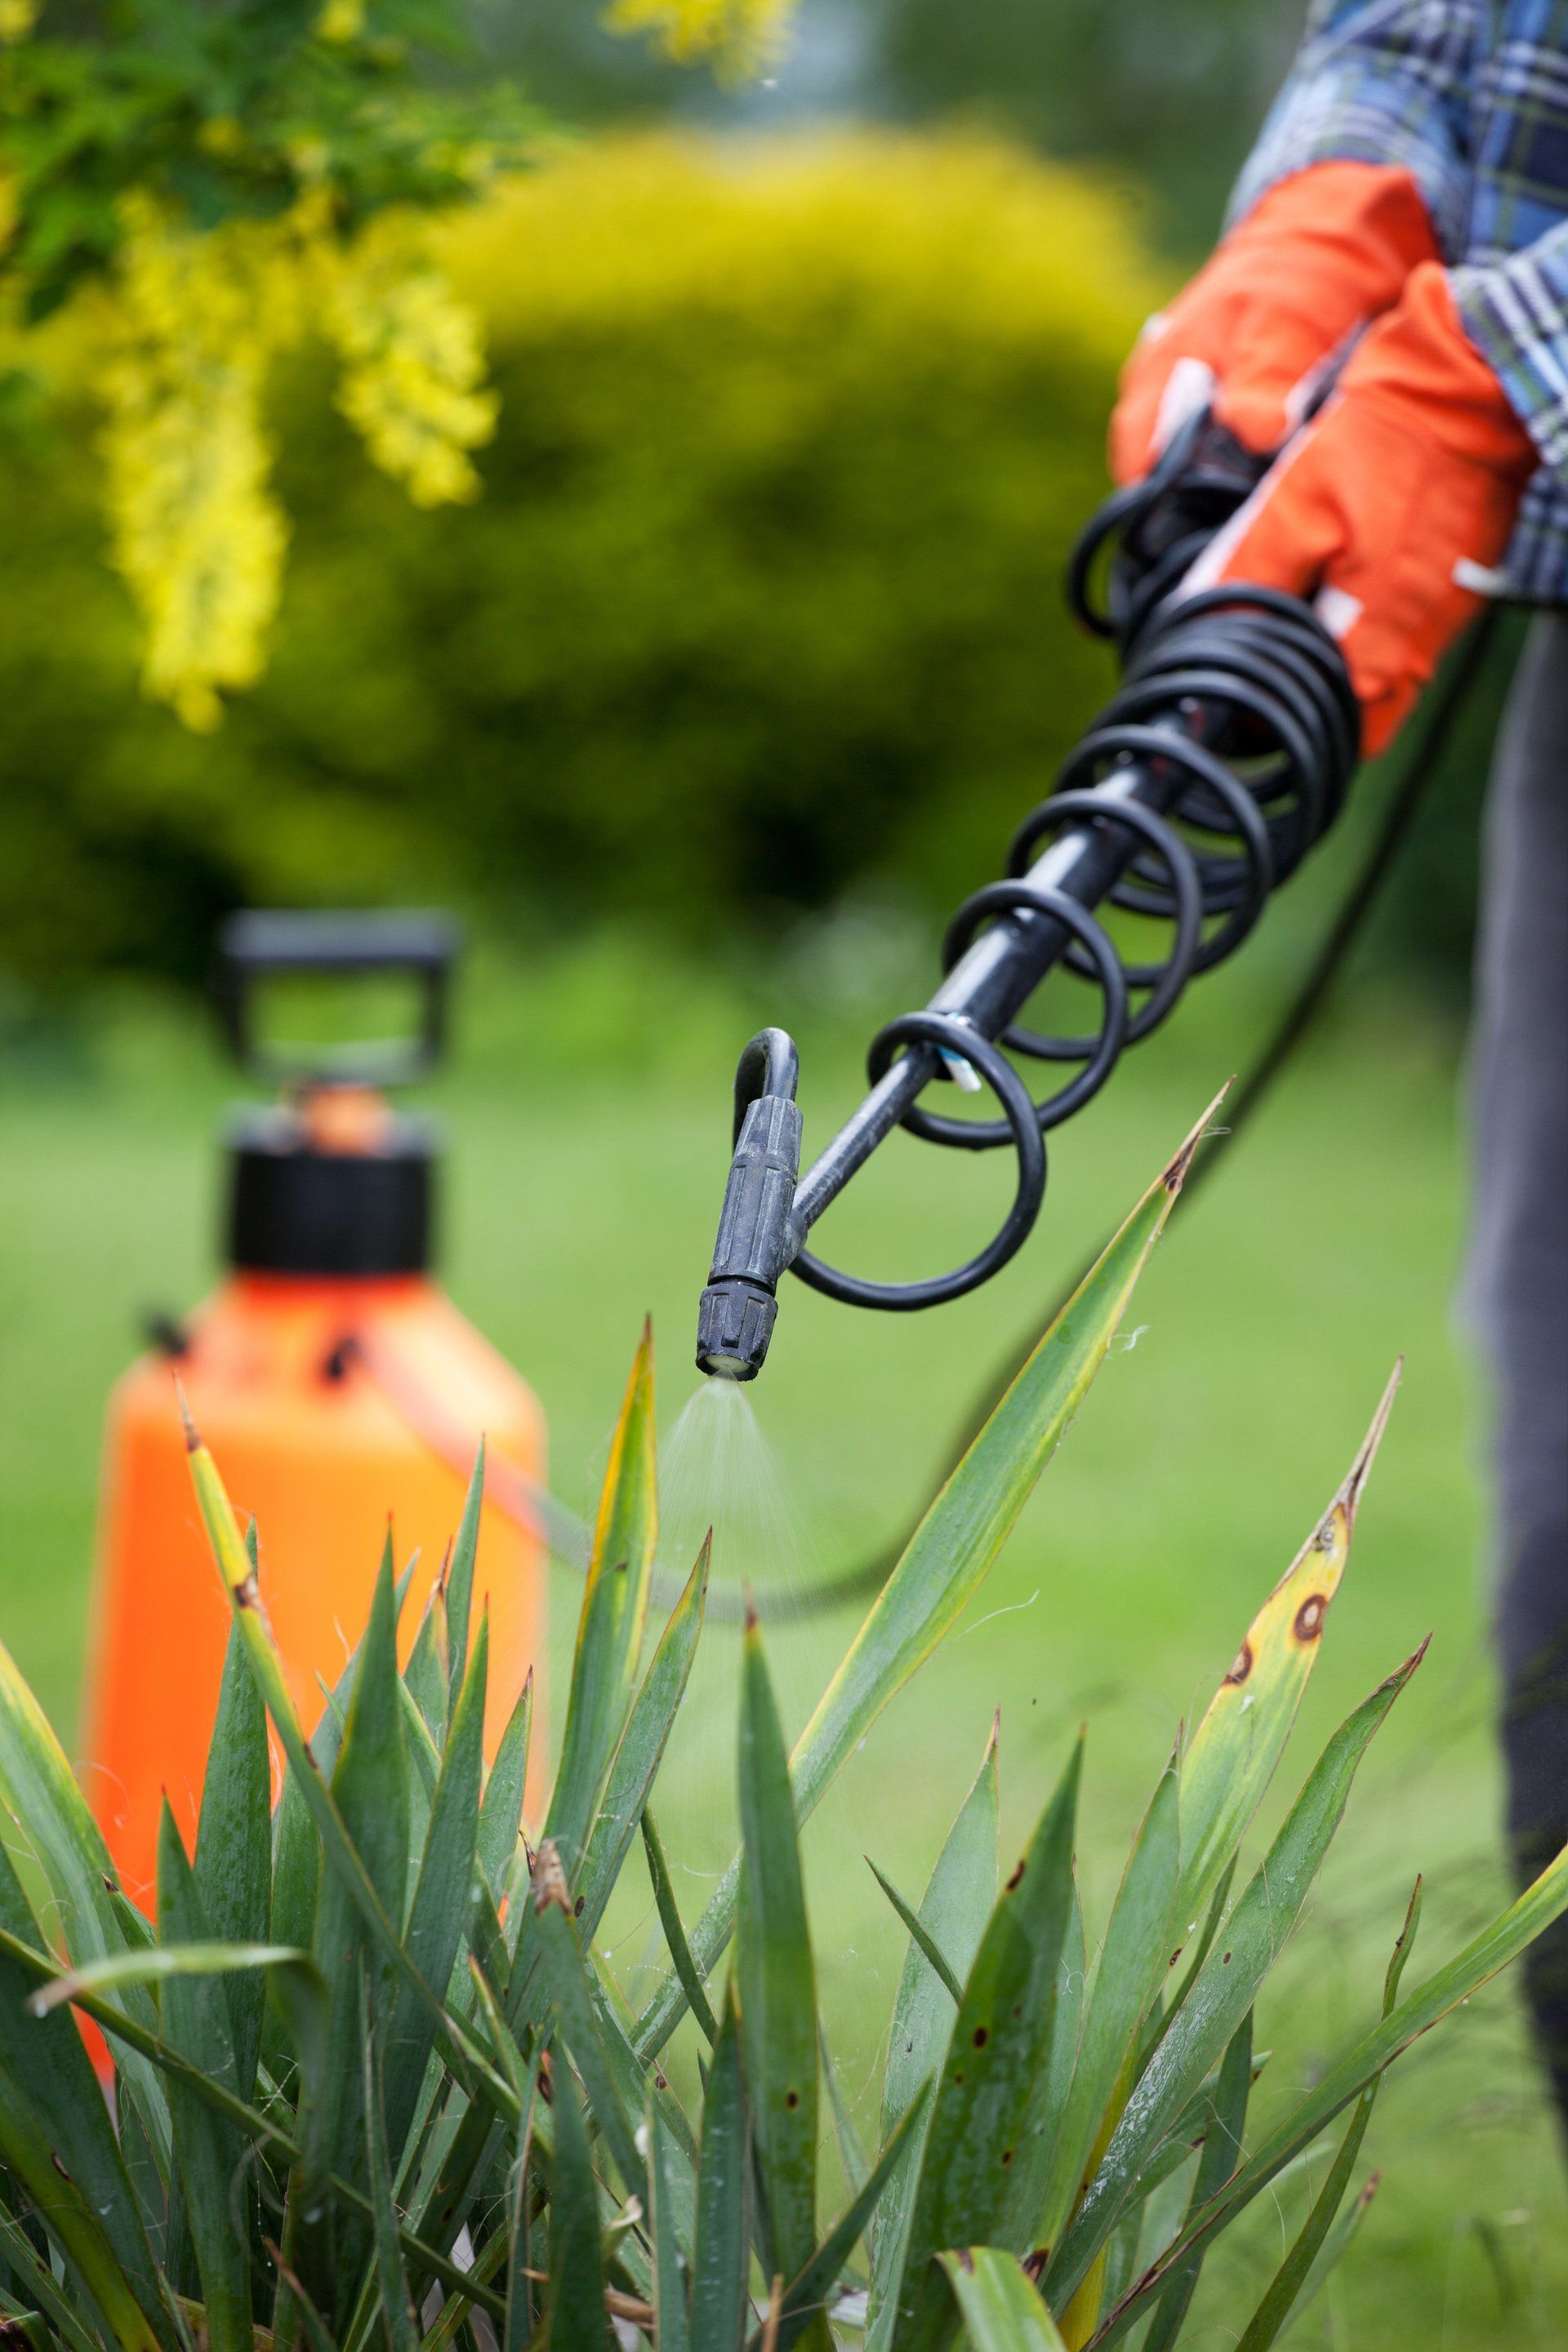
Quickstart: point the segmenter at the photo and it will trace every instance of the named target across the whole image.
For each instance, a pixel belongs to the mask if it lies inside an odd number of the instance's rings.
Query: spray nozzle
[[[710,1276],[700,1305],[696,1363],[706,1375],[739,1381],[753,1380],[765,1360],[777,1311],[776,1286],[804,1238],[793,1213],[801,1153],[802,1118],[795,1098],[799,1060],[794,1041],[779,1028],[765,1028],[750,1040],[741,1057],[735,1076],[733,1150]]]

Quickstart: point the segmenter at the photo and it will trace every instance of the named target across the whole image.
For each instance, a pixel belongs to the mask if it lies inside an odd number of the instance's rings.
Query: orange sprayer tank
[[[198,1524],[179,1423],[176,1376],[239,1512],[257,1519],[264,1597],[305,1724],[312,1725],[363,1625],[390,1518],[397,1566],[420,1554],[403,1618],[405,1651],[461,1512],[468,1471],[480,1437],[514,1507],[484,1506],[472,1624],[488,1600],[490,1638],[487,1745],[491,1750],[543,1640],[544,1556],[514,1497],[544,1481],[542,1414],[530,1389],[441,1293],[426,1273],[434,1155],[431,1134],[348,1075],[373,1061],[381,1079],[422,1075],[439,1051],[444,984],[454,941],[437,918],[239,917],[226,934],[232,1034],[244,1060],[279,1075],[250,1045],[247,1011],[254,981],[275,971],[411,969],[426,984],[427,1022],[417,1049],[339,1060],[329,1085],[289,1066],[295,1098],[279,1110],[242,1115],[230,1139],[230,1272],[212,1298],[118,1383],[110,1409],[83,1750],[83,1780],[128,1895],[145,1903],[153,1885],[159,1808],[165,1790],[188,1843],[194,1832],[228,1628],[228,1606]]]

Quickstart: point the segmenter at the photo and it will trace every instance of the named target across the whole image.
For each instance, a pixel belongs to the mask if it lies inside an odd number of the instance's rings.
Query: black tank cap
[[[313,1147],[299,1117],[286,1107],[240,1111],[229,1127],[228,1258],[237,1270],[311,1276],[374,1277],[425,1272],[430,1264],[437,1137],[428,1122],[402,1115],[392,1118],[375,1150],[334,1153]]]

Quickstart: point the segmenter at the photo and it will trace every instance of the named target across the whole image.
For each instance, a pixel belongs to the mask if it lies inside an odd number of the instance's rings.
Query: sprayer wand
[[[884,1310],[910,1311],[959,1297],[988,1279],[1018,1251],[1040,1212],[1047,1177],[1044,1137],[1097,1094],[1127,1045],[1149,1035],[1171,1013],[1193,973],[1215,968],[1242,942],[1268,899],[1338,815],[1359,751],[1359,711],[1340,649],[1310,604],[1278,592],[1237,583],[1171,599],[1198,551],[1256,484],[1264,467],[1204,415],[1174,439],[1149,480],[1114,495],[1091,520],[1073,554],[1068,595],[1079,618],[1119,646],[1124,670],[1118,690],[1064,764],[1056,789],[1015,832],[1005,879],[984,886],[956,911],[944,940],[945,979],[926,1007],[889,1022],[869,1047],[869,1093],[802,1179],[797,1051],[783,1030],[765,1029],[748,1044],[736,1074],[734,1148],[710,1275],[700,1306],[697,1365],[709,1374],[749,1381],[765,1361],[785,1269],[832,1297]],[[1011,1145],[1018,1163],[1016,1194],[1001,1227],[973,1258],[944,1274],[902,1284],[869,1281],[826,1264],[805,1246],[813,1224],[898,1125],[933,1143],[976,1151]],[[1048,1035],[1018,1025],[1017,1015],[1047,973],[1059,964],[1098,984],[1102,1017],[1090,1035]],[[1093,910],[1102,903],[1171,921],[1172,943],[1163,963],[1127,963]],[[987,1121],[953,1118],[921,1103],[931,1082],[951,1076],[990,1087],[1003,1116]],[[1003,1050],[1077,1067],[1058,1090],[1037,1102]],[[1104,550],[1111,552],[1105,608],[1094,603],[1090,579]]]

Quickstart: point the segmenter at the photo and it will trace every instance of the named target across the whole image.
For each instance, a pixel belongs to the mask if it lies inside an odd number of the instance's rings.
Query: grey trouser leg
[[[1534,622],[1501,730],[1488,805],[1475,1046],[1478,1191],[1471,1276],[1472,1304],[1495,1378],[1494,1482],[1500,1574],[1498,1606],[1510,1838],[1521,1878],[1531,1878],[1568,1840],[1568,614],[1550,614]],[[1542,2054],[1568,2124],[1568,1922],[1559,1922],[1526,1961],[1527,1987]]]

